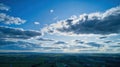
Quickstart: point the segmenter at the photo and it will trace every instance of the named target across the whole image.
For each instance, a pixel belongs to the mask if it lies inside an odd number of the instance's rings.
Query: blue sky
[[[20,52],[24,51],[33,52],[112,52],[110,51],[116,52],[120,52],[120,42],[119,44],[120,38],[119,34],[120,30],[120,26],[119,28],[120,23],[118,21],[120,20],[119,15],[120,17],[120,1],[118,0],[90,0],[28,0],[30,1],[24,0],[0,0],[0,37],[0,45],[1,43],[0,50],[2,52],[12,51],[16,52],[20,51]],[[73,49],[73,51],[70,50]]]

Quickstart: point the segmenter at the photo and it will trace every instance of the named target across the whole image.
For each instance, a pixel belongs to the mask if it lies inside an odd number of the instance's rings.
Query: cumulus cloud
[[[50,24],[52,25],[47,26],[42,29],[43,32],[52,33],[57,33],[65,35],[72,35],[87,34],[107,34],[120,33],[120,21],[119,23],[120,19],[120,6],[114,8],[112,8],[108,10],[107,10],[103,13],[98,12],[94,13],[87,14],[83,14],[78,17],[75,16],[65,20],[62,20],[56,23]]]
[[[15,38],[24,39],[28,39],[32,37],[39,36],[41,36],[41,33],[38,31],[26,30],[14,28],[6,27],[0,26],[0,38]]]
[[[7,13],[0,13],[0,23],[9,24],[14,24],[18,25],[22,24],[26,22],[26,20],[24,20],[18,17],[14,17],[6,14]],[[0,10],[10,11],[8,10],[11,8],[1,3],[0,4]]]
[[[22,20],[21,18],[17,17],[10,16],[5,14],[6,13],[0,13],[0,22],[6,24],[14,24],[18,25],[22,24],[26,22],[26,20]]]
[[[0,3],[0,10],[4,10],[7,11],[11,8],[9,6],[5,5],[2,3]]]

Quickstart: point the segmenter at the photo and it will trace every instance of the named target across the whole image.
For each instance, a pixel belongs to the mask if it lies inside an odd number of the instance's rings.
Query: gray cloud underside
[[[4,45],[13,44],[15,43],[11,41],[8,41],[5,39],[0,38],[0,46]]]
[[[43,41],[55,41],[53,39],[43,38],[39,38],[36,40]]]
[[[58,41],[53,44],[68,44],[66,42],[62,41]]]
[[[85,42],[80,40],[75,40],[74,42],[78,44],[83,44]]]
[[[41,46],[36,44],[22,41],[15,41],[17,42],[9,41],[4,41],[6,40],[2,41],[3,43],[2,45],[0,40],[0,49],[4,49],[9,50],[7,49],[18,50],[33,50],[35,48],[40,48]]]
[[[112,43],[112,41],[104,41],[104,43]]]
[[[41,33],[37,31],[26,30],[28,31],[25,30],[13,28],[0,26],[0,38],[15,38],[24,39],[28,39],[32,37],[39,36],[41,36]]]
[[[104,37],[99,37],[99,39],[104,39],[108,37],[106,36],[102,36]]]
[[[108,10],[103,13],[97,12],[98,13],[84,14],[80,15],[80,17],[74,17],[64,20],[62,20],[56,23],[50,24],[52,25],[47,26],[42,29],[43,32],[52,33],[56,33],[69,35],[73,35],[76,34],[74,35],[83,34],[107,34],[120,33],[120,21],[119,23],[120,19],[120,6],[117,7],[113,8],[112,8]]]
[[[102,47],[104,46],[100,44],[95,42],[89,42],[85,44],[92,46],[93,47],[99,47],[97,48]]]
[[[10,16],[4,13],[0,13],[0,22],[6,24],[14,24],[18,25],[22,24],[26,22],[26,20],[22,20],[21,18],[17,17]]]

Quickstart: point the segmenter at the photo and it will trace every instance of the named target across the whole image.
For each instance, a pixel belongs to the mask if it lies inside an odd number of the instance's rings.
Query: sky
[[[31,52],[58,53],[119,53],[120,51],[120,4],[120,0],[28,0],[30,1],[24,0],[0,0],[0,52]]]

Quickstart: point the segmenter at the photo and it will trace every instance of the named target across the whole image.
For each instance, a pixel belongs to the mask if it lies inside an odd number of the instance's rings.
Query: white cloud
[[[41,23],[37,22],[34,22],[35,25],[39,25]]]
[[[24,20],[18,17],[14,17],[6,14],[7,13],[0,13],[0,23],[9,24],[14,24],[18,25],[22,24],[26,22],[26,20]],[[1,3],[0,4],[0,10],[3,10],[7,11],[11,8]]]
[[[94,13],[87,14],[83,14],[78,17],[74,16],[65,20],[62,20],[56,23],[50,24],[50,25],[43,28],[42,30],[43,32],[52,33],[52,34],[56,33],[64,35],[73,35],[88,34],[109,34],[120,33],[120,17],[119,19],[120,15],[120,6],[113,8],[108,10],[103,13],[98,12]]]
[[[18,25],[22,24],[26,22],[26,20],[22,20],[21,18],[17,17],[10,16],[5,14],[6,13],[0,13],[0,22],[6,24],[14,24]]]
[[[55,11],[52,9],[51,8],[50,13],[53,13]]]

